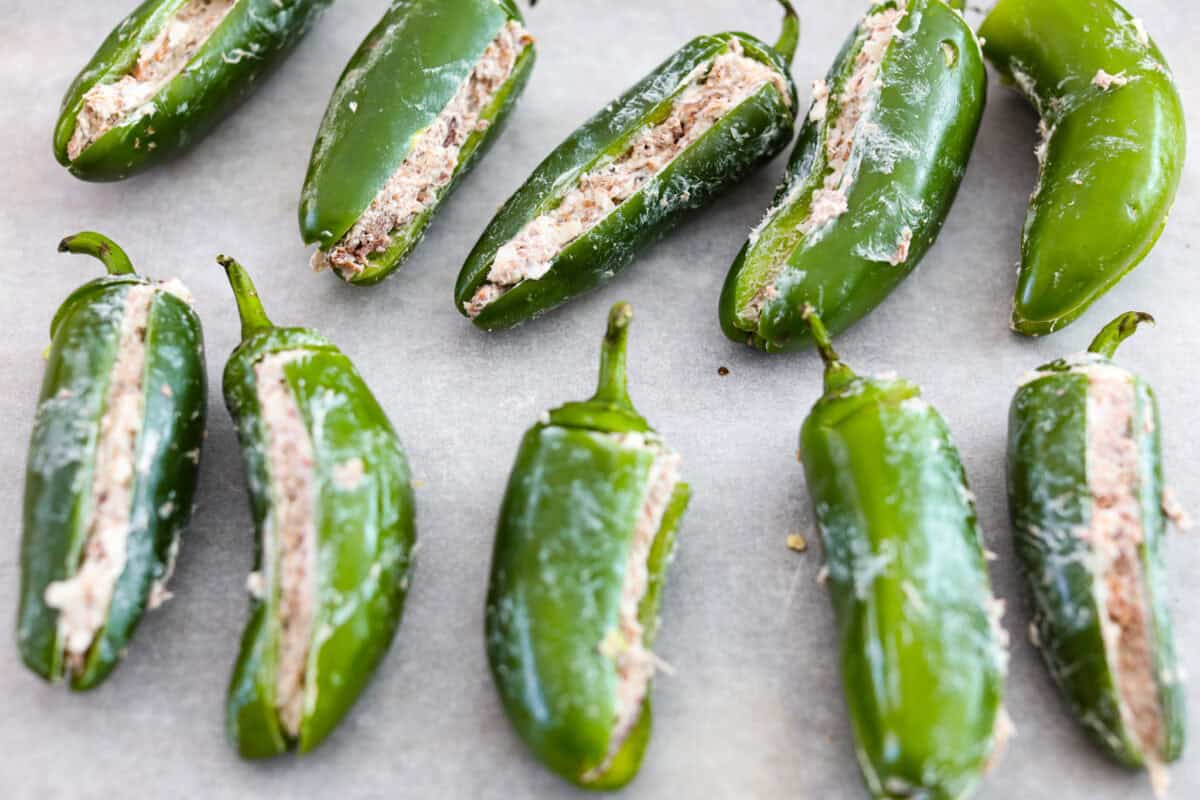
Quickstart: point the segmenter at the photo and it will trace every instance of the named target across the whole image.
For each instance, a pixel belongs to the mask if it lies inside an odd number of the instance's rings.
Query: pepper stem
[[[831,337],[812,305],[805,304],[802,313],[802,317],[809,327],[825,366],[824,387],[826,393],[836,390],[858,377],[847,365],[842,362],[833,347]]]
[[[216,260],[225,270],[234,293],[242,328],[242,339],[245,340],[256,334],[274,328],[273,324],[266,315],[256,289],[247,271],[236,260],[224,255],[218,255]]]
[[[965,0],[947,0],[947,5],[953,10],[961,12],[965,10],[966,4]]]
[[[58,251],[90,255],[98,259],[104,264],[109,275],[137,274],[128,256],[117,244],[107,237],[96,232],[86,231],[65,238],[58,244]]]
[[[633,317],[633,308],[628,302],[619,302],[613,306],[609,313],[607,329],[602,346],[598,386],[592,401],[605,403],[631,411],[635,410],[627,393],[626,364],[628,329]]]
[[[792,3],[788,0],[778,0],[785,12],[781,33],[773,48],[783,59],[788,66],[792,64],[799,40],[800,30],[800,19]]]
[[[1155,320],[1151,315],[1144,312],[1131,311],[1120,315],[1105,326],[1098,334],[1089,346],[1088,351],[1110,358],[1114,356],[1119,346],[1136,331],[1141,324],[1146,323],[1154,326]]]

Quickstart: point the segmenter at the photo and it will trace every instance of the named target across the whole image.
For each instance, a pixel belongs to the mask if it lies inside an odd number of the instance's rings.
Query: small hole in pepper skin
[[[720,366],[717,371],[719,376],[723,377],[729,375],[730,371],[726,366]]]
[[[950,69],[957,65],[959,58],[959,51],[956,45],[952,42],[948,40],[942,40],[940,44],[945,65]]]

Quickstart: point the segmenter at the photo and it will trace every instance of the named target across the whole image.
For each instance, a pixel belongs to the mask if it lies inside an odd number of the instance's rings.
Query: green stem
[[[1142,323],[1155,324],[1155,320],[1150,314],[1143,312],[1130,311],[1120,315],[1105,326],[1097,335],[1089,347],[1087,351],[1110,358],[1114,356],[1119,346],[1137,330]]]
[[[258,333],[272,329],[274,326],[266,315],[256,289],[247,271],[236,260],[224,255],[218,255],[216,260],[225,270],[234,293],[241,322],[243,341]]]
[[[780,36],[772,48],[780,55],[788,66],[792,64],[799,40],[800,32],[800,19],[790,0],[778,0],[785,12]]]
[[[632,411],[633,407],[627,391],[626,368],[626,358],[628,329],[633,317],[632,306],[626,302],[621,302],[614,305],[609,313],[607,330],[602,347],[598,386],[592,401],[604,403]]]
[[[825,366],[824,387],[826,393],[834,391],[846,385],[858,376],[845,364],[841,360],[833,347],[831,338],[823,323],[812,306],[806,304],[801,315],[809,327]]]
[[[947,5],[952,9],[961,12],[965,10],[966,4],[965,0],[947,0]]]
[[[117,244],[107,237],[96,232],[86,231],[65,238],[58,244],[58,251],[90,255],[98,259],[104,264],[109,275],[137,274],[128,256]]]

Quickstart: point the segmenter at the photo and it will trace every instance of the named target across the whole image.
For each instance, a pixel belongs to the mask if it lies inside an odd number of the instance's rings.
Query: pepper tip
[[[136,274],[132,264],[126,253],[117,244],[107,237],[94,231],[83,231],[64,238],[58,243],[57,251],[91,255],[103,263],[109,275],[117,275]]]
[[[618,336],[623,332],[627,330],[633,318],[633,309],[631,304],[624,301],[615,304],[610,310],[608,320],[608,328],[607,335],[610,339]]]
[[[1157,327],[1157,322],[1153,315],[1147,312],[1142,312],[1130,312],[1136,316],[1137,324],[1147,324],[1153,327]]]
[[[1138,311],[1129,311],[1120,315],[1107,324],[1096,336],[1088,348],[1089,352],[1096,353],[1111,359],[1120,345],[1127,339],[1134,334],[1141,325],[1146,324],[1156,326],[1156,320],[1150,313]]]
[[[592,400],[632,410],[632,405],[627,393],[626,382],[626,346],[628,335],[628,329],[633,317],[633,309],[630,303],[623,301],[617,303],[610,309],[606,334],[601,350],[601,363],[597,391]]]
[[[215,259],[224,269],[234,294],[242,327],[242,337],[244,341],[259,332],[273,328],[273,324],[266,315],[256,289],[247,271],[233,258],[220,253]]]

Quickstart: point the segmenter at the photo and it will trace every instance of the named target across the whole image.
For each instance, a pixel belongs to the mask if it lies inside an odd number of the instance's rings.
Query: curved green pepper
[[[719,306],[721,327],[729,338],[770,352],[799,349],[813,344],[801,312],[811,304],[835,334],[848,328],[881,303],[917,265],[938,236],[963,177],[982,116],[986,97],[986,73],[978,40],[953,5],[942,0],[890,0],[874,4],[847,41],[825,80],[814,84],[815,98],[774,204],[734,261],[722,290]],[[873,22],[887,23],[874,32]]]
[[[486,643],[494,680],[510,719],[525,742],[550,769],[577,785],[597,789],[618,789],[637,774],[650,733],[649,681],[655,660],[649,651],[657,625],[659,595],[675,542],[675,531],[689,498],[688,486],[676,480],[677,458],[634,409],[626,392],[625,351],[631,308],[623,302],[613,307],[603,348],[599,387],[592,400],[567,404],[549,412],[524,437],[509,480],[496,535],[486,613]],[[625,682],[621,676],[647,669],[639,682]]]
[[[1013,400],[1009,421],[1008,492],[1017,553],[1036,603],[1031,635],[1080,722],[1113,756],[1126,765],[1158,767],[1179,757],[1183,747],[1186,711],[1165,594],[1163,547],[1165,528],[1160,426],[1155,395],[1144,381],[1112,363],[1114,351],[1149,316],[1130,311],[1104,328],[1085,355],[1048,363],[1026,378]]]
[[[321,251],[314,263],[349,234],[427,132],[442,131],[435,124],[462,92],[469,92],[476,67],[509,24],[523,22],[513,0],[401,0],[394,3],[353,55],[335,88],[316,139],[301,198],[299,214],[302,237],[306,244],[318,243]],[[353,284],[375,284],[400,266],[420,240],[439,206],[496,136],[528,80],[535,60],[533,41],[518,27],[517,53],[508,76],[490,90],[478,116],[478,123],[464,134],[453,128],[442,133],[457,138],[451,150],[437,154],[452,158],[454,166],[445,173],[445,182],[433,181],[426,188],[422,212],[409,215],[386,231],[371,253],[348,270],[334,266],[333,273]],[[427,178],[439,174],[434,170],[426,170]]]
[[[1186,148],[1185,122],[1180,98],[1161,52],[1149,38],[1140,22],[1113,0],[999,0],[979,30],[986,56],[993,65],[1031,101],[1041,117],[1042,141],[1037,150],[1040,172],[1025,222],[1011,327],[1020,334],[1036,336],[1051,333],[1073,321],[1147,255],[1164,228],[1181,177]]]
[[[242,101],[281,60],[332,0],[146,0],[117,25],[73,82],[64,98],[52,141],[56,159],[73,175],[87,181],[112,181],[124,179],[167,159],[201,138]],[[101,84],[111,84],[163,63],[181,44],[168,36],[180,12],[190,13],[206,7],[232,6],[180,67],[151,97],[119,112],[124,116],[77,155],[72,153],[72,141],[89,91]]]
[[[413,498],[406,456],[389,421],[350,360],[321,335],[307,328],[276,328],[268,320],[248,275],[236,262],[220,256],[236,296],[244,337],[226,365],[223,391],[241,443],[254,521],[259,534],[255,569],[248,584],[252,595],[251,613],[228,691],[227,726],[230,738],[243,758],[270,757],[293,748],[305,753],[318,745],[348,711],[389,647],[401,618],[415,538]],[[294,726],[285,721],[287,701],[276,689],[286,670],[289,643],[302,651]],[[289,612],[294,590],[309,598],[311,621],[306,625]],[[301,540],[294,552],[309,552],[304,573],[291,581],[290,541]],[[274,399],[262,402],[271,380],[278,380]],[[279,444],[292,446],[278,459],[272,455]],[[276,370],[264,381],[268,363]]]
[[[777,154],[792,139],[797,98],[788,69],[798,38],[798,20],[789,0],[780,0],[786,11],[783,34],[774,48],[745,33],[725,33],[693,39],[627,92],[583,124],[537,167],[528,180],[504,205],[482,235],[459,274],[455,289],[456,307],[483,330],[507,328],[533,318],[600,284],[628,265],[642,248],[664,235],[687,214],[731,187],[752,169]],[[636,158],[632,148],[640,137],[671,118],[677,99],[705,76],[717,58],[734,51],[766,66],[774,78],[719,115],[707,129],[599,218],[556,250],[542,274],[502,288],[490,278],[498,253],[533,221],[555,210],[584,177],[600,177],[623,157]]]
[[[839,633],[842,676],[860,767],[872,796],[880,798],[918,797],[945,800],[966,796],[998,754],[1005,738],[1007,718],[1000,706],[1007,658],[1006,635],[997,620],[1003,606],[991,594],[973,498],[947,425],[911,382],[893,377],[860,378],[839,360],[818,317],[809,309],[806,314],[825,365],[825,393],[802,425],[800,453],[825,553],[827,578]]]
[[[92,232],[64,238],[59,251],[90,254],[104,262],[109,275],[82,285],[65,300],[52,321],[50,349],[32,436],[26,472],[18,642],[25,665],[48,681],[69,678],[72,689],[96,687],[119,663],[145,610],[164,601],[181,533],[191,514],[206,415],[206,382],[201,324],[178,282],[157,284],[135,273],[125,253],[113,241]]]

